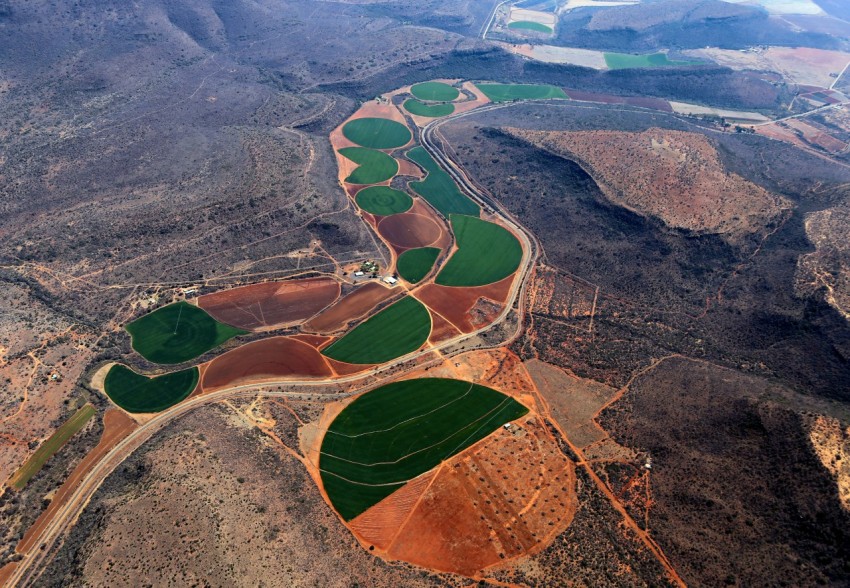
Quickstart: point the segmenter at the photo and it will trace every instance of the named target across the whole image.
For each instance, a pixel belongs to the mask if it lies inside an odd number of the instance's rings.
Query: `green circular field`
[[[498,428],[527,414],[529,410],[517,401],[491,388],[460,380],[437,378],[419,378],[384,385],[360,396],[342,410],[329,427],[322,441],[319,465],[323,486],[333,506],[345,520],[351,520],[411,480],[489,435]]]
[[[344,180],[350,183],[363,185],[383,182],[393,177],[398,171],[398,162],[391,156],[381,151],[362,147],[347,147],[339,150],[341,155],[360,165]]]
[[[460,94],[459,90],[447,84],[439,82],[426,82],[417,84],[411,86],[411,93],[417,98],[421,100],[432,101],[452,101],[458,98]]]
[[[411,249],[404,252],[399,256],[397,264],[397,269],[400,276],[412,284],[417,283],[425,277],[432,268],[442,249],[431,247]]]
[[[361,190],[357,193],[355,199],[358,206],[365,211],[376,215],[387,216],[404,212],[410,209],[413,203],[413,199],[407,193],[385,186],[372,186]]]
[[[450,115],[454,112],[454,105],[450,104],[427,104],[418,100],[413,99],[409,99],[403,103],[405,109],[412,114],[419,116],[434,118]]]
[[[468,287],[485,285],[499,281],[513,274],[518,268],[522,258],[523,251],[520,243],[510,231],[496,224],[475,217],[453,214],[450,218],[457,245],[457,249],[442,268],[435,281],[439,285]]]
[[[126,325],[126,329],[130,334],[133,349],[150,361],[159,364],[177,364],[193,359],[220,345],[229,339],[247,332],[219,322],[203,310],[186,302],[182,301],[161,308]]]
[[[350,121],[344,125],[342,131],[344,136],[356,144],[373,149],[392,149],[403,146],[411,140],[412,136],[408,128],[404,125],[389,119],[379,118],[361,118]]]
[[[540,23],[529,21],[516,21],[509,24],[508,28],[512,29],[529,30],[536,32],[547,33],[551,34],[554,30],[550,27]]]
[[[151,378],[137,373],[122,365],[116,364],[108,371],[104,384],[105,392],[115,404],[127,411],[133,413],[150,413],[159,412],[176,404],[186,398],[196,387],[199,377],[199,369],[195,367]]]

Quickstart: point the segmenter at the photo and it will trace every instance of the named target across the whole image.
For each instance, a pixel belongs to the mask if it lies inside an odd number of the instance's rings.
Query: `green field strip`
[[[431,330],[431,315],[422,303],[411,297],[406,297],[384,309],[356,327],[321,352],[326,356],[337,361],[354,364],[378,364],[397,358],[417,350],[426,342]]]
[[[568,97],[564,91],[557,87],[550,85],[512,84],[476,84],[476,87],[480,90],[493,102],[501,102],[517,100],[567,99]]]
[[[202,309],[184,301],[180,301],[160,308],[126,325],[126,329],[131,336],[132,348],[149,361],[159,364],[178,364],[195,358],[220,345],[229,339],[248,332],[217,321]]]
[[[458,249],[454,252],[436,278],[435,282],[440,285],[473,287],[494,283],[509,276],[517,270],[522,258],[522,248],[518,240],[510,231],[496,224],[473,217],[453,214],[450,218]]]
[[[651,68],[656,67],[685,67],[689,66],[700,65],[700,62],[692,61],[682,61],[670,60],[666,53],[660,53],[640,55],[617,53],[604,53],[604,57],[607,67],[611,69]]]
[[[345,124],[342,129],[343,135],[351,141],[363,147],[375,149],[392,149],[406,145],[412,138],[411,131],[403,124],[386,118],[361,118],[352,120]]]
[[[406,483],[492,433],[497,428],[526,414],[528,410],[514,399],[487,387],[459,380],[435,378],[423,378],[393,383],[364,394],[343,410],[331,424],[322,442],[320,468],[324,486],[333,505],[346,520],[350,520]]]
[[[413,204],[413,200],[407,193],[385,186],[372,186],[361,190],[356,193],[355,200],[358,206],[365,211],[375,215],[386,216],[405,212],[411,208]]]
[[[536,32],[549,33],[549,34],[553,33],[553,29],[550,27],[541,23],[530,21],[515,21],[508,25],[508,29],[530,30]]]
[[[339,150],[340,154],[359,165],[344,181],[354,184],[373,184],[383,182],[390,179],[398,173],[398,162],[392,157],[381,151],[360,147],[347,147]]]
[[[160,412],[180,402],[190,395],[197,385],[199,378],[199,369],[195,367],[150,378],[135,372],[123,365],[115,364],[107,374],[104,385],[105,392],[115,404],[130,413],[153,413]]]
[[[407,250],[400,255],[397,262],[397,270],[399,275],[408,282],[412,284],[418,283],[430,272],[441,252],[441,249],[432,247],[425,247]]]
[[[411,87],[411,94],[415,97],[421,100],[447,102],[455,100],[459,97],[460,93],[457,88],[441,82],[425,82],[416,84]]]
[[[22,490],[33,476],[39,472],[47,461],[78,432],[82,429],[85,425],[97,412],[92,404],[87,404],[78,410],[67,420],[46,440],[41,444],[35,452],[17,471],[10,479],[9,485],[18,490]]]
[[[407,153],[407,157],[423,168],[428,173],[424,180],[410,183],[410,188],[422,197],[447,218],[452,214],[461,214],[473,216],[477,216],[481,213],[479,206],[463,194],[452,179],[433,159],[423,147],[418,146]]]
[[[435,118],[449,115],[453,113],[455,108],[453,104],[427,104],[418,100],[412,99],[408,99],[403,103],[404,108],[411,114],[424,117]]]

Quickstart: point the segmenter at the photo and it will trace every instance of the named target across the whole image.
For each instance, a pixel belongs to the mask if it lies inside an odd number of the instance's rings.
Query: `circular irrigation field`
[[[196,388],[199,377],[199,369],[195,367],[154,377],[149,377],[139,374],[120,364],[110,367],[104,382],[104,390],[111,400],[121,408],[131,413],[155,413],[166,409],[185,399]]]
[[[450,104],[429,104],[413,99],[408,99],[403,105],[405,109],[413,115],[425,117],[434,118],[450,115],[454,112],[454,105]]]
[[[342,132],[345,137],[356,144],[373,149],[393,149],[407,144],[412,138],[412,134],[405,125],[389,119],[379,118],[358,118],[350,121],[343,126]]]
[[[360,208],[370,213],[381,216],[388,216],[405,212],[410,209],[413,204],[413,200],[407,193],[385,186],[372,186],[361,190],[356,194],[355,201]]]
[[[411,87],[411,94],[418,99],[428,101],[438,101],[445,102],[452,101],[458,98],[460,94],[459,90],[447,84],[440,82],[425,82],[416,84]]]
[[[503,425],[526,414],[529,410],[517,401],[493,389],[467,381],[439,378],[421,378],[392,383],[363,394],[346,407],[331,423],[322,441],[319,465],[323,485],[332,504],[345,520],[350,520],[415,478],[482,439]]]

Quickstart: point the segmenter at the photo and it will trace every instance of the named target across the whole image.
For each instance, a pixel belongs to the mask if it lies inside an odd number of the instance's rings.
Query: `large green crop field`
[[[9,485],[18,490],[22,490],[28,482],[60,448],[86,424],[96,413],[96,409],[90,404],[86,404],[66,421],[45,441],[41,444],[35,452],[19,469],[10,479]]]
[[[404,108],[410,113],[418,116],[434,118],[450,115],[454,112],[454,105],[450,104],[429,104],[413,99],[409,99],[404,102]]]
[[[510,275],[517,270],[522,258],[522,248],[516,237],[503,227],[474,217],[459,215],[451,215],[452,229],[456,239],[458,249],[449,259],[434,281],[438,284],[448,286],[478,286],[496,282]]]
[[[606,64],[610,69],[648,68],[657,67],[682,67],[686,66],[699,65],[699,62],[691,61],[682,61],[670,60],[666,53],[661,53],[638,55],[618,53],[605,53],[604,56]]]
[[[410,209],[413,203],[413,199],[407,193],[385,186],[372,186],[358,191],[355,197],[357,205],[362,209],[370,213],[377,215],[386,216],[401,213]]]
[[[411,94],[420,100],[433,101],[440,101],[445,102],[452,101],[458,98],[460,94],[459,90],[447,84],[440,82],[425,82],[416,84],[411,87]]]
[[[351,520],[409,481],[487,436],[499,427],[526,414],[528,409],[510,397],[487,387],[459,380],[435,378],[423,378],[392,383],[363,394],[343,410],[331,424],[323,439],[319,465],[324,487],[333,505],[345,520]]]
[[[557,87],[549,85],[509,84],[475,84],[492,102],[502,102],[516,100],[567,99],[568,97],[564,91]]]
[[[132,413],[152,413],[159,412],[176,404],[186,398],[196,387],[199,377],[199,369],[195,367],[151,378],[139,374],[122,365],[116,364],[111,368],[106,377],[104,386],[106,393],[113,402],[125,410]]]
[[[376,364],[388,361],[415,351],[427,340],[431,330],[431,318],[427,308],[414,298],[406,297],[381,311],[356,327],[323,351],[326,356],[339,361],[355,364]]]
[[[508,29],[530,30],[535,32],[550,33],[554,32],[552,28],[543,24],[531,21],[516,21],[509,24]]]
[[[429,247],[406,250],[398,257],[397,268],[399,275],[407,281],[413,284],[418,283],[431,270],[441,251],[439,248]]]
[[[338,150],[341,155],[360,165],[344,181],[354,184],[372,184],[385,181],[393,177],[398,171],[398,164],[396,160],[382,151],[360,147],[348,147]]]
[[[453,213],[477,216],[480,212],[478,205],[464,195],[452,179],[431,157],[423,147],[419,146],[406,153],[409,158],[426,170],[428,176],[422,181],[409,183],[412,189],[424,198],[433,206],[446,217]]]
[[[379,118],[362,118],[352,120],[345,124],[342,130],[345,137],[360,146],[376,149],[391,149],[403,146],[411,140],[412,136],[409,130],[405,125],[389,119]]]
[[[214,348],[231,338],[247,332],[214,320],[205,310],[182,301],[161,308],[126,325],[126,329],[131,336],[133,349],[150,361],[160,364],[177,364],[193,359]]]

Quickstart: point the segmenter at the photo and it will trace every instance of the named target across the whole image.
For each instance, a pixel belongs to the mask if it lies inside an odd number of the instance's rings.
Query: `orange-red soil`
[[[369,282],[346,295],[333,305],[303,325],[303,331],[324,334],[331,333],[341,330],[349,323],[365,315],[383,301],[391,297],[395,292],[377,282]]]
[[[439,240],[442,234],[442,229],[435,221],[423,215],[412,213],[402,213],[383,218],[378,224],[378,231],[383,238],[392,244],[403,249],[423,247],[429,246]]]
[[[434,313],[432,313],[432,330],[428,341],[432,344],[437,344],[460,335],[460,331],[445,319]]]
[[[299,280],[255,284],[202,296],[198,300],[198,305],[219,321],[244,329],[254,331],[268,330],[306,320],[334,302],[340,296],[340,286],[335,280],[328,278],[312,278]]]
[[[507,429],[502,428],[477,444],[446,462],[436,470],[436,477],[424,476],[415,480],[354,519],[349,525],[365,547],[374,546],[376,554],[389,559],[399,559],[427,568],[475,577],[486,568],[543,548],[569,525],[577,508],[574,465],[559,450],[556,443],[538,417],[531,413]]]
[[[117,409],[108,409],[103,418],[104,427],[101,439],[98,444],[77,466],[71,474],[57,491],[51,503],[26,532],[16,549],[17,553],[26,553],[39,544],[41,535],[54,516],[57,511],[67,504],[73,492],[95,464],[99,463],[113,447],[138,427],[138,423],[121,410]]]
[[[289,337],[275,337],[246,344],[222,355],[211,361],[203,377],[203,387],[206,392],[230,386],[274,380],[286,377],[323,378],[331,377],[333,373],[330,367],[315,347]]]
[[[325,358],[329,365],[331,366],[338,376],[345,376],[365,371],[371,368],[373,364],[364,365],[362,364],[351,364],[337,361],[330,358]]]
[[[290,337],[303,342],[318,349],[333,339],[333,337],[320,335],[308,334],[297,334]]]
[[[415,296],[429,307],[452,323],[457,328],[466,334],[486,323],[488,317],[491,321],[497,315],[509,294],[514,274],[498,282],[483,286],[466,288],[442,286],[435,284],[429,284],[416,291]],[[488,305],[476,305],[482,297],[496,304],[498,308]]]

